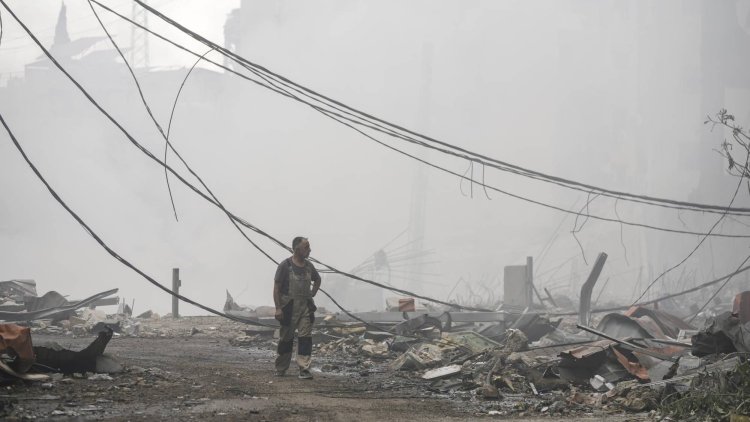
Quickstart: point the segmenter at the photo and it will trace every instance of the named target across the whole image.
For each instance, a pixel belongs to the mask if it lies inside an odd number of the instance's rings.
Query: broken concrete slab
[[[376,342],[373,340],[368,339],[364,341],[367,343],[361,346],[362,352],[366,355],[373,358],[384,358],[388,356],[389,349],[387,343],[383,342]]]
[[[616,387],[613,383],[609,382],[601,375],[598,374],[591,378],[590,383],[592,387],[595,390],[599,392],[604,392],[612,390]]]
[[[457,374],[461,372],[462,366],[454,364],[426,371],[422,376],[422,379],[428,380],[432,380],[449,377]]]

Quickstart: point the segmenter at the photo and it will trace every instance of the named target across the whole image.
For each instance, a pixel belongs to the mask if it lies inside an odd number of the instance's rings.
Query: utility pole
[[[172,273],[172,291],[175,295],[179,295],[179,289],[181,285],[181,282],[179,278],[179,268],[173,268]],[[178,308],[179,302],[179,298],[173,295],[172,298],[172,314],[173,318],[179,318],[179,312]]]

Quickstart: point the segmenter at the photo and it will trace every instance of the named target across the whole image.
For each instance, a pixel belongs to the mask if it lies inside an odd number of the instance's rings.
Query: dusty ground
[[[524,401],[511,398],[492,402],[466,397],[451,397],[429,392],[421,381],[389,371],[384,363],[367,364],[357,360],[332,362],[329,358],[319,357],[314,364],[314,380],[299,380],[294,373],[282,378],[273,377],[272,364],[274,353],[272,340],[259,340],[251,347],[230,346],[228,339],[242,333],[243,326],[214,317],[188,317],[178,321],[161,319],[158,331],[150,337],[114,337],[106,350],[126,366],[125,372],[112,375],[112,379],[87,379],[94,374],[66,376],[55,374],[49,383],[16,383],[5,386],[0,398],[5,420],[161,420],[340,421],[388,421],[509,420],[525,420],[632,421],[649,419],[644,415],[585,414],[526,417],[510,410]],[[76,338],[35,333],[32,338],[35,344],[54,340],[65,347],[78,350],[92,341],[95,336]],[[191,336],[192,327],[201,331]],[[502,413],[515,413],[512,417]]]

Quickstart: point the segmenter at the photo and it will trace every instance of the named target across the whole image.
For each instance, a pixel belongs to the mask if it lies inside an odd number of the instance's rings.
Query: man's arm
[[[315,268],[313,266],[312,278],[313,282],[313,286],[312,291],[311,293],[313,297],[316,295],[320,287],[321,283],[321,278],[319,274]]]
[[[277,281],[274,282],[273,294],[273,298],[276,309],[278,310],[280,309],[281,295],[281,291],[280,293],[281,287],[281,283]]]
[[[284,270],[285,267],[283,265],[279,265],[275,274],[274,279],[273,298],[275,306],[275,318],[279,321],[281,321],[283,317],[283,314],[281,306],[281,287],[282,281],[285,277]]]

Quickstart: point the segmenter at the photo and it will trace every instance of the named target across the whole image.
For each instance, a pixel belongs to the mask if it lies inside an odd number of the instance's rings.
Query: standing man
[[[273,296],[276,308],[275,317],[281,324],[275,369],[276,376],[283,376],[290,366],[292,356],[294,333],[296,328],[298,335],[297,364],[299,368],[299,379],[312,379],[313,377],[309,370],[311,361],[312,343],[312,325],[316,308],[313,299],[321,285],[321,277],[312,264],[307,260],[311,251],[310,244],[307,238],[301,237],[295,237],[292,243],[293,255],[280,263],[275,273]]]

